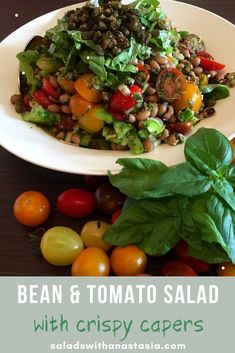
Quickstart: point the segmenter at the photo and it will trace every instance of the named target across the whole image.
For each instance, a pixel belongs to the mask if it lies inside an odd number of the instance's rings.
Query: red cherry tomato
[[[75,218],[79,218],[84,217],[89,215],[93,212],[95,205],[95,201],[94,197],[92,193],[84,189],[76,188],[72,189],[69,189],[60,194],[57,200],[57,207],[60,212],[70,217]]]
[[[51,103],[52,105],[52,103],[44,91],[45,90],[39,89],[35,91],[34,91],[32,95],[33,99],[40,105],[44,108],[47,108]]]
[[[52,86],[48,77],[44,77],[42,81],[43,83],[43,89],[45,93],[49,96],[53,97],[54,98],[59,98],[60,95],[53,86]]]
[[[115,222],[119,217],[121,215],[122,209],[119,209],[117,210],[112,214],[111,221],[112,224],[115,223]]]
[[[221,63],[215,61],[202,56],[199,56],[201,61],[200,60],[200,65],[204,70],[208,70],[219,71],[225,68],[225,65]]]
[[[182,240],[178,242],[174,249],[174,250],[176,254],[179,259],[180,260],[186,263],[192,267],[196,272],[203,273],[208,272],[210,268],[210,265],[203,261],[192,257],[187,255],[187,250],[188,246],[186,242],[183,240]]]
[[[156,87],[159,97],[162,99],[170,101],[181,98],[185,91],[187,83],[186,79],[184,76],[178,69],[174,68],[166,68],[160,72],[157,78]]]
[[[163,266],[162,271],[163,276],[197,276],[197,274],[192,267],[191,267],[187,264],[181,261],[175,260],[174,261],[170,261],[166,262]]]
[[[110,99],[109,102],[109,107],[112,112],[122,112],[128,110],[132,108],[136,105],[136,100],[134,96],[135,94],[142,95],[142,91],[140,87],[136,85],[132,85],[134,86],[129,87],[130,93],[131,94],[125,95],[118,89],[116,91]]]
[[[198,51],[196,54],[200,57],[208,58],[209,59],[213,60],[213,56],[207,52],[205,51]]]
[[[31,109],[30,103],[30,99],[29,95],[25,94],[23,97],[23,101],[24,105],[26,108],[26,109],[30,111]]]

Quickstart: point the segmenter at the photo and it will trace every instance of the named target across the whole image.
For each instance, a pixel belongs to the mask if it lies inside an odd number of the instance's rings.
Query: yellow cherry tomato
[[[198,87],[198,86],[191,82],[187,82],[186,85],[184,93],[180,99],[175,100],[172,104],[176,112],[189,108],[194,112],[198,112],[201,106],[202,102],[202,95]]]
[[[94,75],[90,73],[88,73],[81,75],[75,82],[74,87],[78,94],[88,101],[91,102],[97,103],[101,101],[102,100],[102,96],[101,91],[97,90],[94,86],[93,81],[94,83]]]
[[[92,108],[93,104],[94,103],[89,102],[77,94],[74,94],[71,98],[69,103],[72,114],[76,116],[77,118],[82,116],[82,115],[86,113]]]
[[[235,276],[235,265],[229,262],[228,263],[224,263],[219,265],[218,270],[217,269],[218,276]]]
[[[97,247],[105,251],[108,251],[111,247],[111,245],[105,242],[102,238],[104,233],[110,226],[111,225],[107,223],[102,221],[94,220],[95,221],[90,221],[86,223],[83,227],[81,231],[81,237],[86,247]]]
[[[118,276],[136,276],[141,274],[145,271],[147,264],[147,258],[144,252],[134,245],[128,245],[130,246],[122,247],[116,247],[112,252],[110,260],[111,262],[111,267],[114,273]]]
[[[84,247],[83,242],[79,234],[70,228],[61,226],[56,226],[46,231],[42,237],[40,245],[41,251],[44,258],[51,264],[57,266],[64,266],[71,265],[80,252],[82,251]]]
[[[103,128],[104,124],[103,120],[99,119],[97,116],[97,111],[103,108],[99,105],[94,105],[89,111],[79,118],[78,119],[78,123],[80,128],[85,131],[89,133],[95,133],[99,131]]]

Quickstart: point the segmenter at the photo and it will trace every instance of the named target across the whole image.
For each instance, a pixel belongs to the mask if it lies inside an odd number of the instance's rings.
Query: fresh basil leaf
[[[227,254],[223,249],[218,243],[209,243],[205,241],[203,241],[200,249],[197,249],[189,245],[188,248],[188,255],[193,257],[204,261],[208,263],[215,264],[216,264],[229,261],[229,258]]]
[[[230,164],[232,165],[229,165],[226,177],[227,181],[235,188],[235,164]]]
[[[220,243],[224,250],[226,251],[233,263],[235,263],[235,216],[233,211],[216,195],[212,195],[208,203],[208,213],[213,219],[224,241]]]
[[[228,87],[226,85],[218,84],[208,84],[210,85],[200,86],[200,88],[201,92],[205,95],[208,100],[208,98],[211,99],[218,100],[226,98],[230,95],[230,91]]]
[[[213,180],[213,185],[212,183],[213,188],[218,195],[223,199],[224,199],[229,206],[235,211],[235,196],[234,191],[232,185],[224,178],[220,178],[222,179],[217,179]]]
[[[211,176],[215,176],[218,169],[227,164],[230,164],[233,158],[233,150],[229,141],[225,136],[215,129],[201,128],[186,140],[184,152],[185,154],[186,160],[202,172],[204,172]]]
[[[167,252],[178,242],[179,238],[176,231],[179,229],[180,219],[169,207],[168,200],[161,202],[147,198],[146,200],[136,201],[128,208],[121,215],[116,221],[105,233],[103,239],[107,242],[114,245],[123,246],[134,244],[139,246],[151,255],[160,254],[164,254]]]
[[[112,175],[109,171],[109,178],[111,183],[115,186],[121,191],[128,196],[137,199],[141,199],[151,197],[153,192],[157,187],[158,182],[160,178],[168,169],[162,162],[156,161],[148,159],[140,158],[118,159],[116,163],[120,164],[123,167],[120,173],[116,175]]]
[[[167,196],[171,194],[179,194],[189,196],[193,196],[202,194],[206,192],[210,189],[212,185],[212,181],[207,176],[203,175],[195,168],[188,163],[183,163],[167,171],[160,179],[156,190],[152,193],[152,197],[158,197]]]

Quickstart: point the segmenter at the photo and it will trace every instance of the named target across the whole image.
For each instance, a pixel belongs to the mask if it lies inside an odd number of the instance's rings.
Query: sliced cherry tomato
[[[116,247],[112,252],[110,260],[111,262],[111,267],[114,273],[119,276],[135,276],[144,273],[145,270],[147,265],[147,258],[144,252],[134,245],[129,245],[131,246],[121,247]]]
[[[77,92],[85,99],[90,102],[97,103],[101,101],[102,99],[102,95],[101,91],[97,90],[93,85],[94,77],[94,75],[90,73],[85,73],[87,74],[84,74],[79,77],[78,78],[75,83],[74,86]]]
[[[224,263],[219,265],[218,270],[217,269],[218,276],[235,276],[235,264],[233,264],[229,262],[228,263]]]
[[[173,106],[175,111],[178,112],[187,108],[189,108],[195,112],[198,112],[201,106],[202,102],[202,95],[198,87],[198,86],[191,82],[186,82],[185,90],[183,94],[182,93],[181,98],[177,99],[171,103]]]
[[[62,78],[58,78],[57,80],[61,88],[66,92],[72,95],[72,94],[76,93],[76,91],[74,87],[74,82],[71,80],[66,79]]]
[[[65,191],[60,194],[57,200],[57,207],[60,212],[68,216],[73,218],[77,218],[84,217],[89,215],[93,212],[95,205],[95,201],[94,197],[92,193],[84,189],[75,188],[73,189],[69,189]]]
[[[59,98],[60,95],[54,87],[52,86],[48,77],[44,77],[42,81],[43,83],[43,89],[46,94],[51,97],[55,98]]]
[[[44,91],[45,90],[39,89],[35,91],[34,91],[32,95],[33,99],[40,105],[44,108],[47,108],[51,103],[52,105],[52,102],[48,97]]]
[[[200,60],[200,65],[204,70],[208,70],[219,71],[225,68],[225,65],[221,63],[215,61],[202,56],[199,56],[201,61]]]
[[[156,83],[156,87],[158,94],[160,98],[168,101],[172,101],[181,98],[185,91],[187,82],[185,77],[184,76],[178,69],[174,68],[167,68],[163,70],[158,74],[158,75]]]
[[[95,133],[99,131],[103,128],[104,124],[104,121],[100,119],[97,115],[97,113],[102,107],[102,106],[97,104],[92,107],[92,108],[79,118],[78,119],[78,123],[80,128],[85,131],[89,133]]]
[[[197,56],[207,58],[211,60],[214,60],[212,55],[205,51],[199,51],[195,54],[197,54]]]
[[[30,227],[34,227],[39,225],[46,221],[50,213],[50,205],[49,201],[46,196],[39,192],[35,191],[26,191],[20,195],[14,202],[13,211],[16,218],[22,224]]]
[[[89,102],[83,98],[79,95],[78,94],[74,94],[71,98],[69,103],[71,112],[77,117],[80,117],[86,113],[92,108],[93,104],[92,102]]]
[[[197,274],[192,267],[185,263],[181,261],[175,260],[171,261],[169,261],[164,264],[162,268],[162,274],[165,276],[197,276]]]
[[[170,123],[166,124],[167,129],[171,132],[175,132],[180,133],[184,135],[188,133],[192,130],[193,126],[192,122],[178,122],[174,123]]]
[[[194,258],[190,256],[188,256],[187,251],[188,246],[186,242],[183,240],[182,240],[178,242],[178,243],[174,248],[174,250],[176,254],[179,259],[180,260],[186,263],[192,267],[195,271],[201,273],[205,273],[209,271],[210,267],[211,266],[207,263],[199,259]]]
[[[108,276],[110,271],[110,263],[109,259],[107,255],[102,249],[94,247],[89,247],[81,252],[76,258],[73,263],[71,271],[73,277],[74,276]]]
[[[118,88],[116,91],[110,99],[109,102],[109,107],[112,112],[121,112],[126,111],[132,108],[136,105],[136,100],[135,95],[142,95],[142,91],[140,87],[136,85],[132,85],[134,86],[129,87],[130,94],[124,95]]]
[[[125,114],[122,112],[117,112],[113,110],[109,107],[108,107],[107,111],[114,116],[114,118],[120,121],[123,121],[125,118]]]
[[[121,215],[122,209],[119,209],[115,211],[112,215],[111,222],[112,224],[115,223],[115,222],[119,217]]]
[[[77,256],[84,248],[83,242],[81,238],[78,233],[68,227],[56,226],[46,231],[42,237],[40,245],[41,251],[44,258],[51,264],[57,266],[66,266],[71,265]]]

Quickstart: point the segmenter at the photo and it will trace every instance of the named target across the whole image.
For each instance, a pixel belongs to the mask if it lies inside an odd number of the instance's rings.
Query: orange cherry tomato
[[[18,196],[14,203],[13,210],[15,216],[18,221],[24,225],[31,227],[37,226],[43,223],[48,217],[50,213],[50,205],[49,201],[46,196],[39,192],[35,191],[27,191]]]
[[[141,274],[145,271],[147,264],[147,258],[144,252],[134,245],[129,245],[131,246],[121,247],[116,247],[113,251],[111,255],[111,267],[114,273],[119,276],[136,276]]]
[[[198,86],[191,82],[187,82],[186,85],[184,93],[181,97],[180,99],[176,99],[176,100],[172,102],[173,107],[176,112],[189,108],[195,112],[198,112],[201,106],[202,102],[202,95],[198,87]]]
[[[71,80],[66,79],[62,78],[58,78],[58,82],[62,89],[66,92],[70,94],[74,94],[76,91],[74,86],[74,82]]]
[[[235,276],[235,265],[229,262],[228,263],[224,263],[219,265],[217,272],[218,276]]]
[[[94,86],[93,88],[94,75],[90,73],[86,73],[86,74],[81,75],[75,82],[74,86],[77,92],[85,99],[91,102],[92,102],[96,103],[101,101],[102,100],[102,96],[101,91],[97,90]]]
[[[106,253],[102,249],[95,247],[90,247],[83,250],[80,253],[73,262],[71,272],[72,276],[108,276],[110,271],[110,262],[108,257]]]
[[[97,111],[103,108],[99,105],[94,105],[90,110],[78,119],[78,123],[80,128],[85,131],[89,133],[95,133],[99,131],[103,128],[104,124],[103,120],[99,119],[97,116]]]
[[[92,108],[93,104],[94,103],[89,102],[77,94],[75,94],[71,97],[70,101],[69,106],[70,104],[70,109],[73,115],[74,115],[77,117],[79,117],[83,115],[89,111]]]

